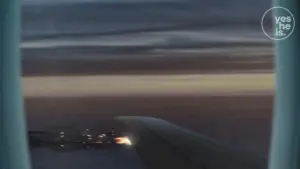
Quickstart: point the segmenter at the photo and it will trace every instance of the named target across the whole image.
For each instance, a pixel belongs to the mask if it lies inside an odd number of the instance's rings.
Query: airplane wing
[[[220,143],[210,138],[198,134],[157,118],[132,116],[124,116],[115,118],[123,124],[126,132],[134,147],[146,169],[265,169],[267,165],[266,160],[251,155],[233,151]]]

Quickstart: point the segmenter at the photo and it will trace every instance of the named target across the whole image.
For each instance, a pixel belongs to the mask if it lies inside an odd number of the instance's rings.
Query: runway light
[[[132,145],[132,144],[128,137],[119,137],[115,138],[115,140],[117,144],[128,145]]]

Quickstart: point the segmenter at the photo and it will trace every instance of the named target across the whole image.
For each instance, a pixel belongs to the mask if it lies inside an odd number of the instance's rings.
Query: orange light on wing
[[[132,145],[132,144],[128,137],[117,137],[116,139],[115,137],[115,142],[118,144],[131,145]]]

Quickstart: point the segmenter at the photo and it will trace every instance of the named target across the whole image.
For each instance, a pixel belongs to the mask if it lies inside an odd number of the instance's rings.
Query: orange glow
[[[132,145],[131,140],[130,142],[129,138],[125,137],[118,137],[116,138],[115,139],[116,143],[119,144]]]

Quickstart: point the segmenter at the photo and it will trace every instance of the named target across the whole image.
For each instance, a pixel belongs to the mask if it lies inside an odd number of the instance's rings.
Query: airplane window
[[[274,86],[273,55],[273,41],[268,38],[261,29],[261,19],[265,11],[271,7],[272,0],[212,0],[208,1],[202,0],[22,0],[22,41],[21,45],[23,70],[24,97],[28,128],[28,136],[33,169],[90,169],[94,168],[119,169],[194,168],[198,165],[206,168],[255,168],[260,169],[267,157],[268,151]],[[266,30],[270,30],[271,26],[266,25]]]

